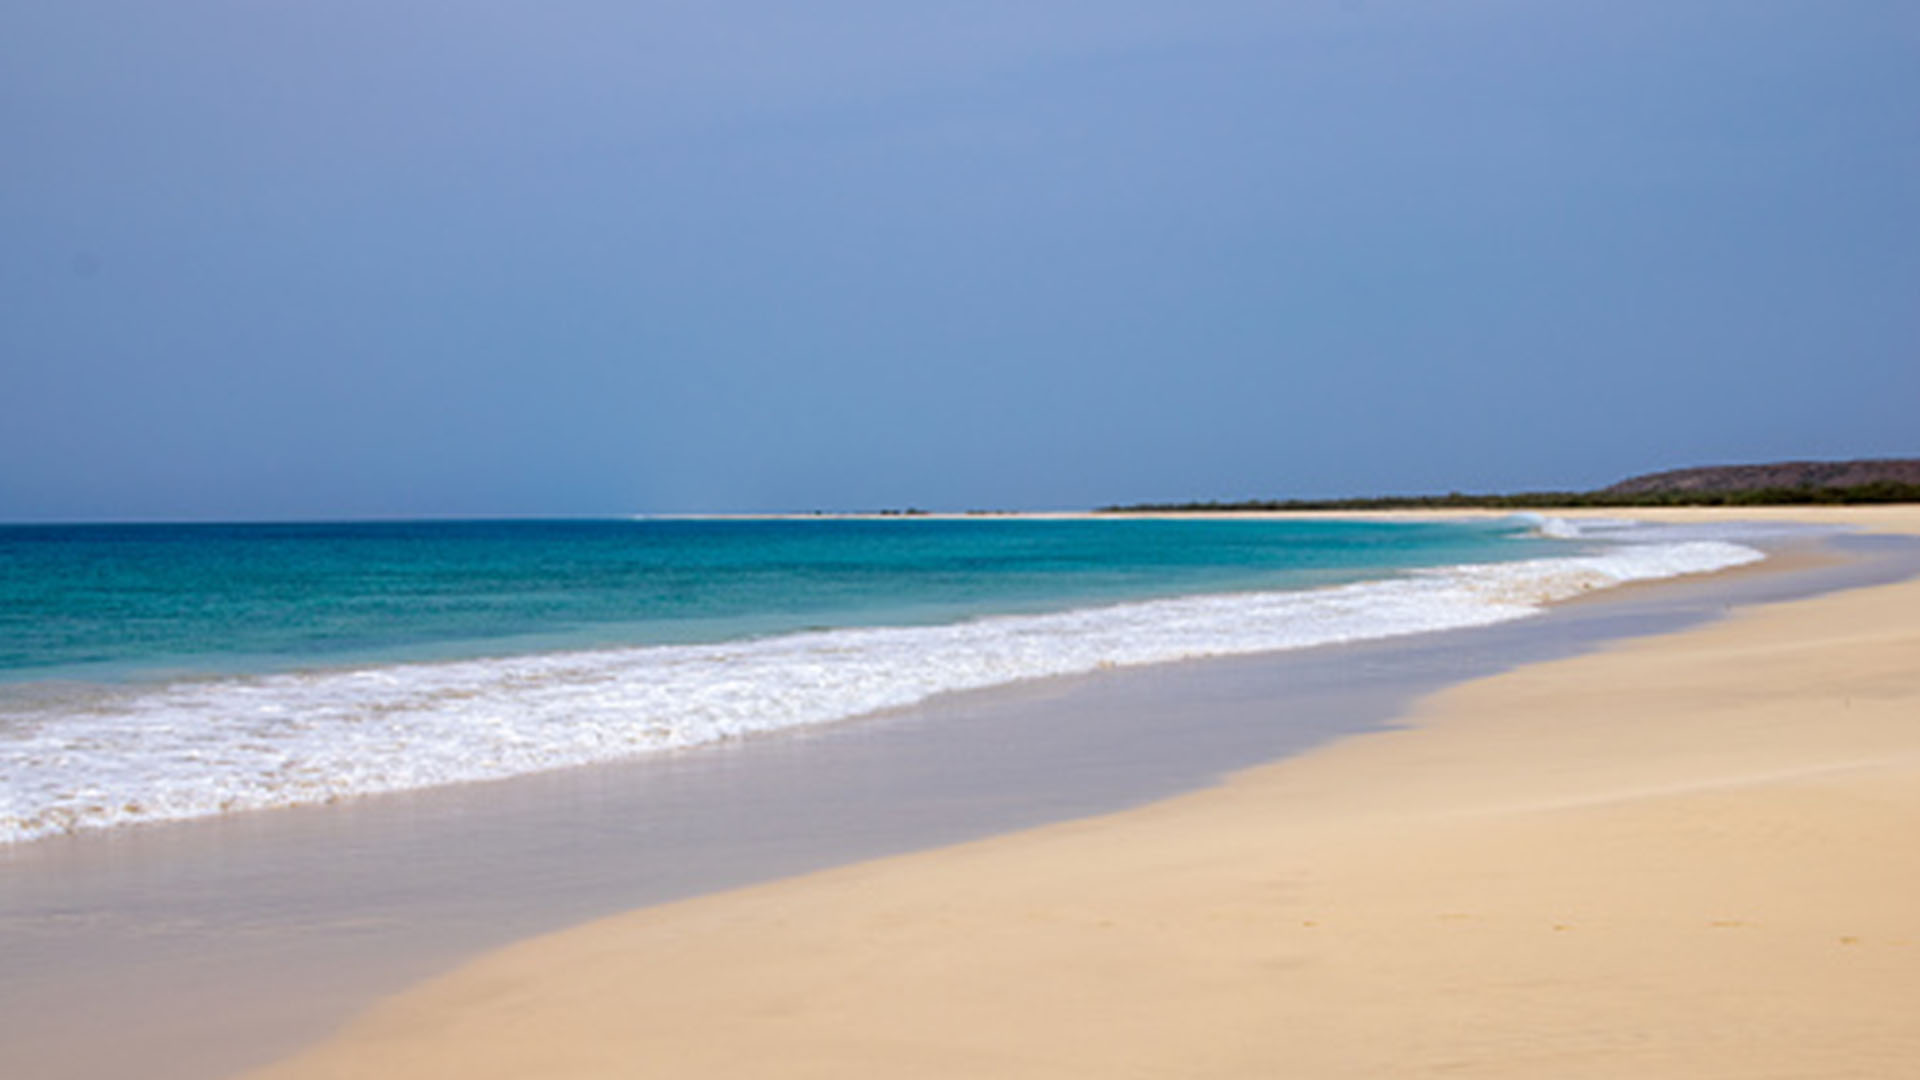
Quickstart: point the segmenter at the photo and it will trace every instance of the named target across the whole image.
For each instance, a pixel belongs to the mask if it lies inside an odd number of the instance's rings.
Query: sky
[[[1068,508],[1151,500],[1588,488],[1647,470],[1724,462],[1920,455],[1920,6],[1899,2],[1237,2],[433,0],[283,4],[246,0],[0,0],[0,521],[295,518],[842,509]]]

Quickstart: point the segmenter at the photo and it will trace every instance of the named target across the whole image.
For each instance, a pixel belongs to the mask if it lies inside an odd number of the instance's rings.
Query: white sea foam
[[[147,821],[179,819],[521,774],[854,717],[951,692],[1096,669],[1287,649],[1495,623],[1536,613],[1541,605],[1597,587],[1731,567],[1763,558],[1752,548],[1721,540],[1621,545],[1605,553],[1418,571],[1398,578],[1306,591],[1191,596],[1044,614],[992,617],[943,626],[839,629],[720,644],[626,648],[191,682],[68,704],[41,702],[0,729],[0,843]]]
[[[1576,539],[1586,535],[1581,525],[1566,519],[1551,517],[1531,512],[1520,512],[1509,515],[1510,519],[1526,526],[1539,536],[1555,539]]]

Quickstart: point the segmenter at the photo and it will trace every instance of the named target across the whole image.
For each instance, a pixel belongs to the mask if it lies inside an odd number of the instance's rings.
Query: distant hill
[[[1552,491],[1488,494],[1409,495],[1332,499],[1277,499],[1144,504],[1103,508],[1105,513],[1443,509],[1547,509],[1559,507],[1619,507],[1697,505],[1772,505],[1876,503],[1920,503],[1920,458],[1859,460],[1840,462],[1794,462],[1690,468],[1637,476],[1596,491]]]
[[[1920,486],[1920,459],[1866,459],[1837,462],[1796,461],[1767,464],[1686,468],[1636,476],[1602,489],[1600,494],[1623,495],[1752,491],[1766,489],[1812,489],[1857,488],[1883,484]]]

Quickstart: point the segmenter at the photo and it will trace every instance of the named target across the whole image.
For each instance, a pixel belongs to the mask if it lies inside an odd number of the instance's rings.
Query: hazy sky
[[[1593,486],[1653,468],[1742,460],[1920,454],[1920,5],[1898,2],[1283,3],[406,0],[359,2],[0,0],[0,519],[615,513],[648,510],[1079,506],[1150,499]]]

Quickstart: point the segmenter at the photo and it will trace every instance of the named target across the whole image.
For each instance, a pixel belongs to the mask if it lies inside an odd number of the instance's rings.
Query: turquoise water
[[[15,527],[0,529],[0,842],[503,777],[846,720],[952,693],[1126,666],[1303,648],[1523,619],[1551,601],[1610,584],[1717,568],[1760,556],[1726,541],[1577,540],[1572,525],[1515,519],[1472,525],[1296,521],[904,520],[460,522],[294,525]]]
[[[1357,580],[1405,568],[1512,559],[1541,553],[1523,524],[1384,524],[1310,521],[990,520],[537,521],[220,525],[0,526],[0,679],[120,680],[489,655],[601,646],[721,641],[811,628],[938,623],[993,613],[1032,612],[1182,593],[1298,588]]]

